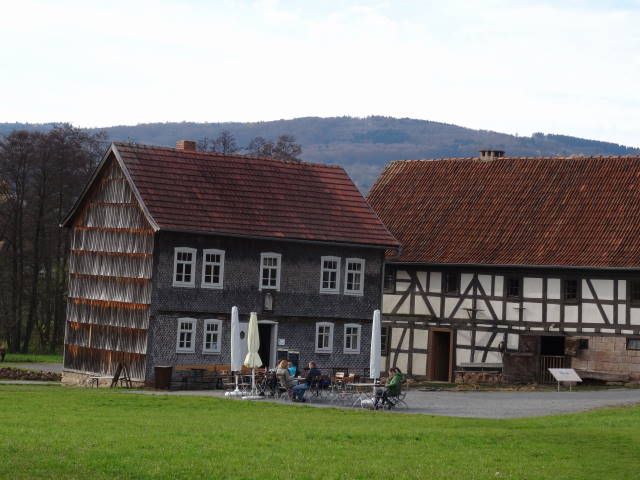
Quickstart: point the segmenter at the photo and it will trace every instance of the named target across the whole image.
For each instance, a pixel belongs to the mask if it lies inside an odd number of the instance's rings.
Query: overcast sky
[[[104,126],[163,121],[255,121],[305,116],[378,115],[419,118],[524,135],[538,132],[567,134],[640,146],[640,1],[400,1],[114,1],[59,1],[0,0],[0,122],[33,122],[68,121],[78,126]]]

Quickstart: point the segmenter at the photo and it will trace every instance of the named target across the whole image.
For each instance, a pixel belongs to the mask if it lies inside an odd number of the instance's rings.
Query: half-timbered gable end
[[[640,233],[640,158],[516,158],[496,157],[480,159],[455,159],[392,162],[369,193],[369,203],[401,244],[401,252],[388,254],[383,310],[389,330],[386,361],[432,379],[451,380],[455,371],[479,369],[501,371],[515,379],[545,380],[546,367],[574,365],[587,377],[608,378],[640,375],[640,355],[633,347],[640,336]]]
[[[399,246],[341,167],[301,162],[197,152],[185,141],[176,149],[117,143],[113,144],[63,225],[71,229],[72,242],[65,350],[65,377],[70,381],[89,375],[111,375],[119,362],[127,365],[134,380],[149,382],[157,365],[195,367],[229,364],[230,314],[233,305],[239,308],[242,331],[251,311],[258,312],[263,364],[273,367],[278,359],[291,358],[300,366],[313,359],[323,368],[338,367],[364,369],[368,363],[368,338],[373,310],[381,307],[381,276],[385,250]]]

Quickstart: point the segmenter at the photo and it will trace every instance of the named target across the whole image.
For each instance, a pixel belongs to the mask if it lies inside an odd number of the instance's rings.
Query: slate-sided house
[[[543,374],[551,366],[575,367],[585,376],[604,379],[640,377],[640,158],[505,158],[502,152],[485,151],[479,158],[407,161],[391,162],[369,194],[369,203],[403,247],[399,255],[389,254],[383,308],[388,339],[385,362],[437,380],[451,380],[454,370],[482,366],[490,370],[504,365],[504,373],[513,380],[547,380]]]
[[[246,322],[251,311],[259,312],[262,357],[269,366],[290,351],[298,354],[302,363],[314,359],[323,367],[341,366],[360,369],[367,366],[371,316],[380,305],[384,250],[397,247],[397,242],[378,219],[342,168],[334,166],[197,152],[193,143],[184,141],[175,149],[117,143],[112,145],[63,225],[69,228],[72,237],[63,377],[69,382],[80,381],[90,373],[109,375],[120,361],[129,365],[134,380],[150,382],[155,365],[229,364],[230,312],[233,305],[239,307],[241,322]]]

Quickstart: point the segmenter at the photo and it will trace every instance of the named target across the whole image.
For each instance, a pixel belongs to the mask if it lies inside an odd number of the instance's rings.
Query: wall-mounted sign
[[[283,338],[278,338],[278,346],[285,346],[285,339]]]

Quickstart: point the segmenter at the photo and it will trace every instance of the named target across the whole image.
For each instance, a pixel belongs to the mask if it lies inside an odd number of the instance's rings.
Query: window
[[[174,249],[174,267],[173,286],[184,286],[193,287],[195,284],[195,279],[194,275],[196,255],[196,249],[183,247],[179,247]]]
[[[520,298],[521,294],[521,287],[522,283],[520,277],[512,276],[506,276],[505,279],[505,296],[508,298]]]
[[[344,293],[347,295],[363,295],[364,285],[364,267],[365,263],[364,259],[348,258],[346,260]]]
[[[629,290],[629,302],[634,305],[640,305],[640,280],[628,280]]]
[[[333,324],[326,322],[320,322],[316,324],[316,332],[315,353],[332,353],[333,349]]]
[[[280,277],[281,255],[276,253],[262,253],[260,262],[261,266],[260,281],[260,290],[267,289],[272,289],[279,290],[280,286]]]
[[[391,327],[387,326],[382,326],[381,331],[381,355],[386,357],[389,353],[390,347]]]
[[[344,353],[359,354],[360,352],[360,346],[361,326],[357,324],[345,324],[344,329]]]
[[[203,351],[203,353],[220,353],[221,349],[221,340],[222,320],[208,319],[204,321]]]
[[[627,338],[627,342],[626,347],[627,350],[640,350],[640,338]]]
[[[321,259],[321,274],[320,293],[339,293],[340,257],[324,256]]]
[[[577,303],[579,294],[578,285],[578,279],[564,279],[563,284],[562,292],[563,296],[563,300],[568,303]]]
[[[383,289],[384,293],[395,293],[396,289],[396,267],[392,265],[386,264],[384,268],[384,277],[383,282],[384,280]]]
[[[444,273],[443,277],[443,293],[451,295],[459,294],[460,288],[460,273]]]
[[[201,286],[204,288],[214,288],[219,289],[223,288],[224,266],[225,252],[221,250],[211,249],[204,249],[203,254],[202,281]]]
[[[195,351],[195,340],[196,320],[192,318],[178,318],[177,342],[176,351],[179,353],[190,353]]]

